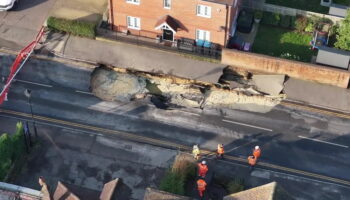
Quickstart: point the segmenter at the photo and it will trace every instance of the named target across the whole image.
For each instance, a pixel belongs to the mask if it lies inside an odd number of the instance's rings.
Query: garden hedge
[[[49,29],[56,31],[61,31],[72,34],[73,35],[91,38],[94,38],[96,35],[96,23],[84,22],[77,20],[70,20],[53,17],[49,17],[47,21],[47,25]]]
[[[265,11],[263,15],[262,22],[263,24],[270,25],[278,26],[280,22],[280,18],[281,18],[280,14],[276,13],[267,12]]]
[[[280,25],[281,27],[286,28],[290,28],[291,20],[291,16],[287,15],[283,15],[282,17],[281,15]]]
[[[13,136],[9,136],[11,135],[5,133],[0,136],[0,181],[4,179],[9,171],[14,162],[21,157],[25,150],[25,146],[23,132],[23,127],[22,123],[18,122],[16,126],[16,132]]]

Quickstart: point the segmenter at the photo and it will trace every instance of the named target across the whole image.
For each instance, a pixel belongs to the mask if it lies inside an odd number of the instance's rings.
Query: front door
[[[163,29],[163,38],[164,40],[173,41],[173,32],[170,30]]]

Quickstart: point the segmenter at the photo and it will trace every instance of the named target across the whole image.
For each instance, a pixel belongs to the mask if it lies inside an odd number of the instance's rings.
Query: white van
[[[7,11],[15,7],[16,5],[17,3],[18,5],[19,0],[0,0],[0,11]]]

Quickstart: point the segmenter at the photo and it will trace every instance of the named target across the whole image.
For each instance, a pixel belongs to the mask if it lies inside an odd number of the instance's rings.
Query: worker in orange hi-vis
[[[200,163],[198,163],[198,176],[203,177],[203,179],[206,175],[208,171],[208,167],[205,160],[204,160]]]
[[[253,156],[249,156],[248,158],[248,162],[250,166],[250,171],[252,171],[257,162],[257,157]]]
[[[197,182],[197,184],[199,195],[201,198],[203,197],[205,189],[206,189],[207,183],[202,179],[198,179]]]
[[[258,159],[261,155],[261,150],[259,146],[255,146],[255,148],[253,152],[254,157],[256,157]]]
[[[223,144],[218,144],[217,151],[217,158],[223,158],[224,153],[224,149]]]

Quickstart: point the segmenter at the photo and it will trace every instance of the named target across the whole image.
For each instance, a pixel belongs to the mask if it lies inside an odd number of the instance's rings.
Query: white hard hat
[[[194,145],[193,147],[194,149],[198,149],[198,145]]]
[[[255,146],[256,151],[257,150],[260,149],[259,146]]]
[[[206,165],[206,161],[204,159],[201,163],[204,165]]]

